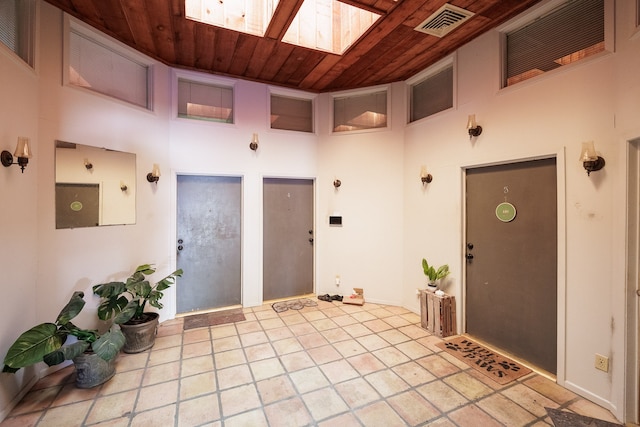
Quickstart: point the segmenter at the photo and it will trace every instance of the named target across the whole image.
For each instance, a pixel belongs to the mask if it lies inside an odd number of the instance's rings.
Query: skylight
[[[342,54],[376,22],[380,15],[334,0],[305,0],[281,41],[308,48]],[[277,0],[185,0],[186,16],[190,19],[212,25],[263,37],[279,1]]]

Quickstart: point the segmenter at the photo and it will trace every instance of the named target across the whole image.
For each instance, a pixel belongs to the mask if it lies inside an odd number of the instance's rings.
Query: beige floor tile
[[[394,315],[394,313],[390,311],[385,307],[381,307],[369,311],[369,313],[377,317],[378,318],[386,318],[390,317]]]
[[[576,394],[560,386],[556,383],[542,376],[534,376],[523,381],[524,384],[556,402],[557,403],[562,405],[576,398]]]
[[[116,373],[120,373],[133,370],[144,369],[146,366],[149,358],[150,352],[141,352],[143,353],[129,354],[120,353],[116,360]]]
[[[342,327],[359,323],[356,319],[349,315],[343,313],[342,315],[334,317],[332,317],[332,320],[338,325]]]
[[[303,323],[298,324],[290,325],[285,321],[288,325],[294,336],[298,337],[310,334],[317,333],[317,331],[311,324],[307,323],[305,319],[301,316]]]
[[[499,394],[494,394],[477,402],[477,406],[502,423],[507,426],[514,425],[526,425],[534,421],[536,417],[512,401]]]
[[[336,361],[329,363],[324,364],[320,366],[320,368],[331,384],[337,384],[344,381],[358,377],[359,373],[345,360],[336,360]]]
[[[176,361],[160,365],[153,366],[146,369],[144,375],[142,383],[143,386],[147,386],[180,378],[181,369],[181,365],[180,361]]]
[[[387,368],[383,363],[370,353],[365,353],[352,357],[348,358],[347,360],[361,375],[365,375],[373,372],[381,370]]]
[[[314,420],[319,421],[342,413],[348,410],[348,407],[338,394],[331,388],[325,388],[302,395],[302,398],[311,414]]]
[[[213,340],[213,348],[215,353],[241,348],[242,346],[240,339],[241,338],[237,335],[230,336],[219,338]]]
[[[183,345],[190,344],[203,341],[211,341],[210,329],[207,327],[204,328],[199,328],[185,331],[183,335]]]
[[[245,333],[240,336],[242,345],[244,347],[254,346],[255,345],[265,343],[269,341],[267,336],[264,331],[260,330],[260,331]]]
[[[309,426],[313,421],[302,400],[298,397],[294,397],[283,401],[280,401],[265,407],[264,411],[271,426]]]
[[[395,330],[389,330],[381,332],[377,335],[392,345],[397,345],[397,344],[411,340],[408,336],[394,329]]]
[[[322,422],[317,424],[318,427],[337,427],[335,426],[344,427],[362,427],[362,425],[355,415],[351,413],[346,413],[326,420]]]
[[[248,365],[244,364],[218,370],[217,371],[217,382],[219,390],[223,390],[246,384],[253,382],[253,378]]]
[[[442,412],[447,412],[464,405],[469,402],[466,398],[442,381],[435,381],[416,388],[418,389],[416,390],[426,399],[430,402]]]
[[[356,341],[369,351],[372,351],[387,347],[391,344],[379,336],[375,334],[370,334],[372,335],[368,335],[361,337],[357,338]]]
[[[224,423],[225,427],[268,427],[268,423],[265,415],[263,409],[258,409],[241,414],[225,419]]]
[[[86,420],[87,424],[92,424],[108,420],[120,418],[133,411],[134,405],[136,401],[138,390],[133,390],[101,397],[94,401],[94,404]]]
[[[310,357],[314,360],[316,364],[320,365],[338,360],[342,358],[342,356],[332,345],[326,345],[321,347],[312,348],[307,351]]]
[[[43,410],[51,405],[63,387],[61,384],[57,386],[55,386],[28,392],[25,396],[10,413],[11,416],[37,411]]]
[[[166,406],[150,410],[142,413],[138,413],[132,418],[130,426],[133,427],[166,426],[174,425],[175,421],[176,405],[172,404]]]
[[[411,323],[407,320],[401,316],[393,315],[394,316],[384,318],[384,321],[390,325],[394,328],[397,328],[410,325]]]
[[[34,391],[55,386],[62,385],[70,384],[75,382],[75,366],[72,364],[68,366],[58,370],[42,378],[34,385],[30,391]]]
[[[298,340],[304,349],[309,349],[322,346],[328,344],[328,341],[318,332],[314,332],[306,335],[298,336]]]
[[[141,388],[140,391],[135,408],[136,413],[176,403],[178,399],[178,388],[180,382],[176,380],[165,383],[150,386]]]
[[[185,377],[201,373],[210,371],[214,369],[213,357],[210,355],[206,355],[204,356],[196,357],[182,360],[181,367],[181,376]]]
[[[479,399],[492,393],[494,389],[492,389],[470,375],[466,372],[460,372],[444,379],[443,381],[468,399],[473,400]]]
[[[414,391],[408,391],[398,395],[390,397],[387,401],[389,404],[408,424],[413,426],[422,424],[441,415],[439,411],[418,393]]]
[[[180,347],[173,347],[166,349],[152,350],[149,356],[148,366],[152,366],[159,365],[175,361],[180,360],[181,356],[182,348]]]
[[[299,341],[293,337],[291,338],[286,338],[272,343],[273,347],[278,355],[283,355],[296,352],[303,350],[303,348]]]
[[[343,400],[352,408],[357,408],[378,400],[381,398],[380,394],[367,382],[362,378],[359,377],[339,384],[334,385],[335,390],[339,393]]]
[[[400,426],[405,424],[398,414],[386,402],[382,401],[383,402],[377,402],[366,407],[358,410],[356,412],[357,417],[362,421],[365,426],[370,427],[377,427]]]
[[[354,324],[343,326],[344,331],[346,332],[354,338],[356,338],[371,334],[373,332],[360,323],[354,323]]]
[[[332,344],[338,352],[340,352],[344,358],[348,358],[354,356],[362,354],[367,353],[367,349],[355,340],[349,340],[347,341],[343,341]]]
[[[213,371],[203,373],[183,378],[180,381],[180,399],[187,399],[207,394],[214,392],[218,389],[216,377]]]
[[[248,334],[254,332],[260,332],[262,331],[262,327],[259,321],[249,321],[245,322],[235,323],[239,335]]]
[[[14,417],[12,416],[5,418],[0,424],[3,427],[35,427],[40,418],[44,414],[41,412],[33,412],[28,414],[20,415]]]
[[[386,365],[386,366],[391,367],[410,361],[410,359],[403,353],[395,347],[387,347],[382,349],[378,350],[372,352],[372,354]]]
[[[80,402],[54,408],[47,411],[38,425],[41,427],[56,427],[63,426],[68,427],[81,426],[93,402],[90,400]]]
[[[360,311],[362,312],[357,312],[352,314],[352,317],[361,323],[367,321],[376,320],[377,318],[376,316],[370,313],[365,311]]]
[[[436,377],[414,361],[411,361],[407,363],[398,365],[393,367],[392,370],[409,385],[413,387],[433,381]]]
[[[318,331],[323,331],[333,329],[337,327],[337,324],[330,319],[328,318],[324,318],[322,319],[316,320],[311,322],[312,326]]]
[[[259,381],[257,384],[257,388],[262,401],[266,405],[281,400],[295,396],[296,392],[288,376],[286,375],[282,375],[275,377]]]
[[[261,327],[266,331],[271,329],[275,329],[285,327],[285,323],[279,318],[273,318],[269,319],[260,320]]]
[[[599,419],[606,421],[618,423],[609,411],[583,398],[580,398],[573,402],[566,408],[576,413],[581,415]]]
[[[394,346],[408,357],[413,360],[419,359],[428,355],[432,354],[433,352],[424,346],[420,344],[415,341],[409,341],[401,343]]]
[[[265,329],[265,333],[266,333],[270,341],[276,341],[284,339],[293,337],[292,331],[288,327],[285,326],[272,329]]]
[[[210,328],[210,333],[213,340],[232,336],[235,336],[239,333],[236,329],[235,324],[224,324],[222,325],[214,326]]]
[[[399,331],[413,339],[417,339],[431,335],[428,331],[418,326],[412,324],[404,327],[398,328]],[[419,319],[418,322],[419,325]]]
[[[76,387],[74,383],[64,385],[62,389],[53,401],[51,405],[53,407],[75,403],[95,399],[100,391],[100,387],[95,387],[87,389],[81,389]]]
[[[205,423],[211,423],[220,419],[220,411],[217,394],[211,394],[188,400],[180,401],[178,409],[178,427],[190,427],[199,426]]]
[[[555,402],[549,399],[532,389],[522,384],[517,384],[512,387],[506,388],[501,394],[505,396],[538,417],[545,417],[547,414],[545,407],[555,408],[559,407]]]
[[[253,409],[261,407],[261,403],[256,388],[254,384],[250,384],[220,392],[220,397],[222,413],[222,417],[228,417]]]
[[[269,378],[283,374],[285,371],[279,359],[275,358],[268,359],[260,360],[250,363],[249,365],[255,381],[260,381],[264,379]]]
[[[305,325],[303,326],[308,327],[312,328],[312,326],[307,324],[307,320],[301,315],[298,313],[289,313],[289,314],[285,316],[281,316],[281,318],[285,324],[291,327],[298,325]]]
[[[289,375],[292,382],[298,391],[301,394],[328,386],[329,382],[319,368],[314,366],[306,369],[294,372]]]
[[[99,391],[101,396],[118,393],[129,390],[136,389],[141,386],[145,370],[141,369],[130,371],[118,372],[116,368],[116,373],[112,379],[102,385]]]
[[[459,372],[461,369],[446,360],[438,355],[436,354],[434,355],[427,356],[421,359],[417,360],[417,364],[418,363],[430,372],[437,377],[444,377]],[[470,369],[468,365],[466,369]]]
[[[214,364],[217,369],[222,369],[227,367],[234,366],[239,364],[246,363],[246,359],[243,351],[239,349],[220,352],[216,352],[214,355]]]
[[[387,330],[393,329],[394,328],[383,320],[379,319],[375,319],[377,320],[366,321],[368,322],[363,322],[363,325],[372,331],[378,333]]]
[[[485,427],[501,427],[503,425],[475,405],[467,405],[448,414],[449,418],[461,427],[476,427],[480,426]]]
[[[370,383],[383,397],[388,397],[411,388],[407,383],[390,369],[385,370],[379,371],[365,376],[366,381]]]
[[[183,345],[182,350],[182,358],[184,359],[206,355],[212,354],[213,350],[211,341],[203,341],[195,343]]]
[[[319,310],[313,311],[309,311],[303,310],[305,311],[301,311],[302,316],[308,321],[311,322],[319,320],[326,319],[327,317],[323,312]]]
[[[174,334],[160,337],[156,337],[156,339],[153,347],[157,350],[157,349],[161,349],[179,346],[181,346],[183,342],[182,343],[183,334]]]
[[[332,329],[321,331],[321,333],[329,343],[334,343],[347,340],[351,340],[353,338],[348,334],[341,328]]]
[[[245,356],[249,362],[275,357],[276,355],[275,351],[270,343],[265,343],[245,348]]]
[[[315,363],[307,353],[308,352],[301,351],[296,353],[286,354],[280,357],[281,362],[285,368],[289,372],[293,372],[315,366]]]
[[[278,313],[273,310],[274,309],[269,309],[267,310],[264,309],[255,311],[254,312],[256,319],[260,320],[271,319],[279,319]]]
[[[179,334],[183,333],[183,323],[181,318],[179,323],[175,323],[171,324],[164,322],[158,327],[157,338]]]

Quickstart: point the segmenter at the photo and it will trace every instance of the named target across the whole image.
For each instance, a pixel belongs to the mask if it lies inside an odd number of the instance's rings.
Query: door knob
[[[467,247],[470,251],[471,250],[474,248],[474,245],[471,243],[467,243]]]
[[[466,259],[470,261],[474,258],[474,255],[470,253],[467,253],[466,255]]]
[[[183,250],[183,246],[182,245],[178,245],[177,249],[179,250],[177,251],[182,251]]]
[[[312,243],[314,242],[314,239],[313,238],[309,238],[309,242]]]

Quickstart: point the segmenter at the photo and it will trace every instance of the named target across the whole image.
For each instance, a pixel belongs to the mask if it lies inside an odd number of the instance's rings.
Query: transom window
[[[0,41],[30,66],[34,67],[34,42],[35,2],[32,0],[2,0],[0,3]]]
[[[453,107],[454,103],[454,67],[452,61],[448,61],[445,65],[431,71],[428,76],[417,80],[415,82],[409,81],[409,122],[413,122]]]
[[[205,120],[227,123],[234,123],[233,97],[233,87],[193,81],[180,78],[178,81],[178,117]]]
[[[509,86],[605,51],[605,11],[604,0],[577,0],[568,2],[556,9],[536,19],[527,25],[506,34],[506,72],[504,86]]]
[[[333,132],[339,132],[360,130],[382,128],[387,128],[387,89],[377,91],[334,97],[333,104],[334,121],[333,128]]]
[[[270,124],[272,129],[288,130],[312,133],[314,131],[313,124],[313,101],[312,99],[276,94],[272,93],[270,96]]]

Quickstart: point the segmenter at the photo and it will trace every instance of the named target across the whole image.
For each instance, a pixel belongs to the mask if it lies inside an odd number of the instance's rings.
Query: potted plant
[[[126,342],[122,350],[127,353],[139,353],[152,347],[155,342],[159,315],[155,312],[146,312],[147,302],[150,306],[160,309],[164,306],[160,301],[163,296],[163,291],[170,287],[183,272],[180,268],[152,285],[146,276],[152,275],[157,270],[151,264],[145,264],[137,267],[135,271],[124,282],[118,281],[100,284],[93,286],[93,292],[102,299],[98,309],[98,317],[103,320],[113,319],[114,324],[119,324],[126,338]]]
[[[73,360],[76,370],[76,386],[80,388],[89,388],[103,383],[115,375],[115,359],[126,339],[116,324],[109,331],[101,335],[97,331],[79,328],[70,321],[80,313],[85,304],[83,292],[76,291],[57,317],[55,323],[41,323],[22,333],[10,347],[5,357],[3,372],[14,373],[20,369],[43,361],[50,366],[56,365],[68,360]],[[71,339],[69,344],[66,343],[70,335],[78,340]]]
[[[438,287],[439,282],[444,278],[450,273],[448,264],[445,264],[437,268],[433,265],[429,265],[426,259],[422,258],[422,265],[425,276],[428,278],[427,290],[434,292]]]

